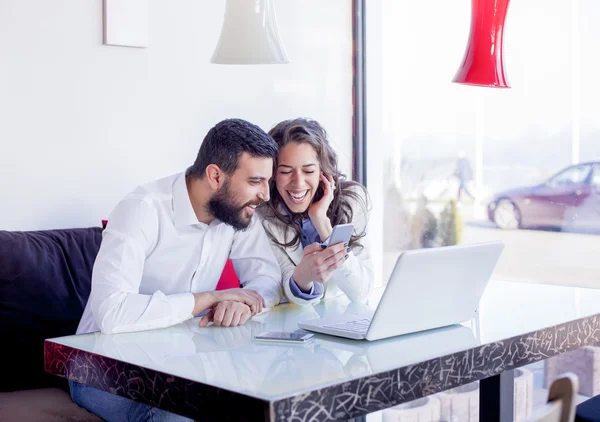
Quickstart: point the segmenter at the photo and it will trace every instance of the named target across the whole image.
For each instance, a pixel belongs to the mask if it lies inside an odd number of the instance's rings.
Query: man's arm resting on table
[[[154,208],[142,199],[129,198],[120,202],[110,215],[108,225],[104,232],[100,250],[95,262],[92,277],[92,288],[89,300],[94,320],[103,333],[116,333],[161,328],[177,324],[193,317],[192,313],[195,306],[195,297],[190,293],[167,295],[158,290],[152,294],[140,294],[139,290],[147,256],[155,245],[158,229],[158,217]]]
[[[209,309],[216,305],[217,301],[214,292],[205,292],[201,293],[193,293],[194,299],[194,304],[193,315],[196,316],[208,309]]]
[[[195,302],[194,306],[193,315],[196,316],[208,309],[214,308],[218,303],[227,301],[238,302],[245,304],[250,308],[252,315],[255,315],[261,312],[266,305],[264,298],[256,291],[249,289],[235,289],[198,293],[194,293],[194,298]]]

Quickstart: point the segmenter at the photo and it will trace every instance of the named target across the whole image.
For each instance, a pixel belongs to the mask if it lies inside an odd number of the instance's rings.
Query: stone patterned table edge
[[[486,378],[578,348],[600,342],[600,315],[594,315],[466,350],[419,363],[298,394],[270,402],[141,367],[45,340],[45,368],[46,372],[86,384],[116,394],[194,418],[205,418],[209,415],[218,414],[220,420],[229,420],[324,421],[347,420]]]
[[[124,397],[198,420],[213,420],[211,416],[221,421],[252,421],[268,419],[270,411],[269,402],[260,399],[175,376],[60,344],[46,339],[44,346],[44,366],[47,373],[62,377]]]
[[[420,363],[322,388],[275,401],[272,405],[273,416],[276,421],[331,421],[346,420],[367,414],[486,378],[600,341],[600,314],[583,318],[477,347]]]

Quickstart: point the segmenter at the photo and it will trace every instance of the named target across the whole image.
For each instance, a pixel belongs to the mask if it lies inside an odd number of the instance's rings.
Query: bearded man
[[[185,172],[142,185],[126,196],[110,214],[93,270],[91,292],[76,334],[98,331],[109,334],[155,329],[175,325],[204,313],[200,326],[212,323],[223,326],[239,326],[264,309],[278,304],[282,293],[280,268],[261,224],[254,216],[256,207],[269,200],[269,183],[277,153],[277,146],[274,140],[257,126],[240,119],[228,119],[219,123],[210,130],[203,141],[194,164]],[[162,410],[71,381],[71,394],[74,402],[107,420],[181,420],[186,419]],[[231,260],[243,288],[214,291],[227,259]]]

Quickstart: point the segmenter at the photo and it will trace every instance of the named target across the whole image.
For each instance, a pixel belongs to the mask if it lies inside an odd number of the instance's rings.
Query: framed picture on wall
[[[148,46],[149,36],[149,0],[103,0],[103,43],[106,45],[143,48]]]

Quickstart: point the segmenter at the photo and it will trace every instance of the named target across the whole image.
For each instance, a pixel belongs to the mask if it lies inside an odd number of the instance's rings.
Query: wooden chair
[[[526,421],[531,422],[573,422],[575,418],[576,397],[579,389],[577,376],[572,373],[566,373],[552,383],[548,396],[548,401],[544,406],[534,410],[533,415]]]

